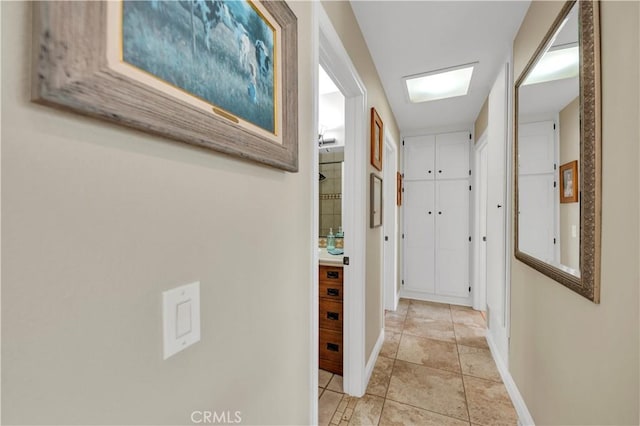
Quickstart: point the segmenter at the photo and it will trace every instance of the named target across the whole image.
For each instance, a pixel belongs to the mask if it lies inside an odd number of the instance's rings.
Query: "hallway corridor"
[[[517,425],[517,415],[499,375],[484,336],[486,322],[480,312],[458,306],[402,299],[396,312],[386,312],[385,317],[385,340],[364,397],[356,398],[342,394],[342,377],[320,370],[319,375],[319,425],[488,425]]]

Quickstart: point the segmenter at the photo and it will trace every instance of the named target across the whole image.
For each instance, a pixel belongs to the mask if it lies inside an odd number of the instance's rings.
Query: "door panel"
[[[545,174],[541,175],[530,175],[520,176],[518,181],[519,191],[519,246],[521,251],[550,263],[554,262],[554,246],[553,242],[554,234],[554,195],[555,191],[553,187],[554,175]]]
[[[404,204],[404,226],[405,232],[404,245],[405,249],[404,258],[404,280],[406,289],[431,293],[435,292],[434,277],[434,219],[435,215],[434,206],[434,181],[405,181]]]
[[[469,145],[470,141],[469,136],[470,132],[456,132],[436,135],[435,139],[436,143],[436,179],[468,178],[469,174]]]
[[[426,179],[433,180],[435,175],[435,136],[431,135],[426,136],[408,137],[404,139],[404,180]]]
[[[435,243],[436,257],[436,294],[459,297],[469,297],[469,275],[469,193],[468,180],[438,181],[436,192],[436,205],[437,209],[436,224],[436,239]]]
[[[555,138],[554,123],[551,121],[521,124],[518,126],[518,148],[519,174],[527,174],[554,173],[555,153]]]

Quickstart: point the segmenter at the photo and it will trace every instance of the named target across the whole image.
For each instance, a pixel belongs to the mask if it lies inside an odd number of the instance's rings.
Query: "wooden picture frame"
[[[574,161],[561,165],[559,171],[560,193],[560,203],[569,203],[578,202],[579,197],[578,194],[579,183],[578,170],[578,161],[574,159]]]
[[[382,171],[383,141],[383,122],[373,106],[371,109],[371,121],[370,162],[377,170]]]
[[[382,179],[374,173],[370,173],[370,228],[376,228],[382,226],[383,210]]]
[[[298,103],[297,18],[284,1],[254,1],[245,4],[215,0],[209,7],[220,8],[218,15],[202,13],[203,4],[195,1],[99,2],[42,1],[33,4],[33,65],[32,100],[38,103],[69,110],[154,134],[291,172],[298,171]],[[226,55],[229,65],[217,71],[225,78],[197,71],[197,67],[208,70],[220,55]],[[134,32],[132,28],[145,28],[150,25],[161,25],[164,31],[154,31],[152,36]],[[147,40],[158,44],[143,53],[130,47],[144,45]],[[235,90],[232,98],[223,106],[222,92],[230,92]],[[253,116],[253,107],[269,120],[267,124]],[[155,72],[143,64],[151,61],[160,64]],[[228,12],[238,6],[250,11],[241,14]],[[163,50],[167,43],[174,43],[171,50]],[[163,59],[155,52],[162,52],[170,59]],[[212,95],[200,93],[210,87]]]
[[[396,205],[398,206],[402,206],[403,185],[403,178],[401,173],[397,171],[397,188]]]

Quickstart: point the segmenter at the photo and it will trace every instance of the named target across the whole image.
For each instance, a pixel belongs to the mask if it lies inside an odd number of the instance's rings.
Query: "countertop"
[[[319,248],[319,264],[327,266],[343,266],[343,260],[344,254],[339,255],[335,255],[329,254],[325,248]]]

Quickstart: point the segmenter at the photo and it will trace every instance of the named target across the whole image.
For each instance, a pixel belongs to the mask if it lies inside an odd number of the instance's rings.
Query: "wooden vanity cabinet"
[[[319,367],[324,370],[341,375],[343,374],[343,267],[319,265]]]

